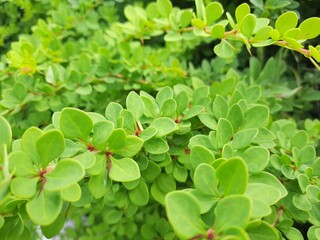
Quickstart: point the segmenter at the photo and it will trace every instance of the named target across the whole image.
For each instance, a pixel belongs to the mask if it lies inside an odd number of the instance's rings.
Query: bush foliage
[[[0,65],[0,236],[4,239],[37,239],[43,235],[48,238],[59,235],[61,239],[227,239],[279,240],[320,239],[320,163],[319,150],[320,128],[318,99],[320,101],[319,80],[320,45],[315,44],[320,34],[320,18],[300,15],[297,1],[250,0],[251,5],[198,0],[192,5],[187,2],[172,3],[168,0],[138,1],[128,4],[121,1],[56,1],[4,1],[1,8],[0,45],[3,52]]]

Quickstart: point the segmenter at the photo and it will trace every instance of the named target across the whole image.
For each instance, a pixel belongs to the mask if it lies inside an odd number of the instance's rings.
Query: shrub
[[[1,81],[0,122],[0,234],[5,239],[37,239],[37,226],[41,227],[42,234],[49,238],[59,234],[61,238],[100,239],[301,239],[318,239],[320,234],[319,204],[320,200],[318,143],[320,136],[320,121],[308,118],[316,115],[312,108],[314,101],[319,100],[319,92],[315,88],[318,72],[313,70],[301,75],[302,69],[294,69],[287,64],[287,48],[305,57],[319,70],[320,46],[305,46],[306,41],[319,37],[320,18],[310,17],[298,23],[299,17],[295,11],[278,11],[289,5],[268,1],[251,1],[256,8],[252,14],[249,5],[244,3],[236,7],[234,14],[225,11],[219,2],[205,4],[200,0],[195,1],[195,10],[175,8],[169,0],[159,0],[146,5],[126,5],[122,12],[128,21],[120,22],[119,3],[112,1],[87,1],[69,4],[57,0],[55,5],[43,6],[39,3],[39,17],[50,7],[47,18],[39,18],[29,34],[20,35],[18,41],[12,41],[11,47],[0,66],[2,73]],[[276,45],[283,49],[263,63],[263,56],[268,45]],[[206,53],[212,41],[214,56],[197,63],[193,57]],[[74,226],[62,230],[66,222]],[[247,60],[247,55],[258,55]],[[268,12],[270,18],[261,17]],[[28,25],[22,27],[28,32]]]

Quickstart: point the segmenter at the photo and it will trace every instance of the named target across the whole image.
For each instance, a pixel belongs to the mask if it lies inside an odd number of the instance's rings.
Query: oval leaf
[[[112,180],[120,182],[127,182],[139,179],[140,177],[140,172],[138,164],[132,159],[131,158],[127,158],[119,159],[111,158],[111,167],[109,172],[109,176]]]
[[[219,166],[216,173],[224,192],[225,196],[233,194],[242,194],[246,191],[248,180],[248,175],[247,168],[243,160],[239,158],[232,158],[219,165]]]
[[[64,159],[60,161],[59,161],[55,168],[51,173],[45,174],[46,182],[44,187],[46,190],[53,191],[57,191],[62,190],[71,186],[76,183],[84,177],[85,173],[83,166],[77,161],[73,159]]]

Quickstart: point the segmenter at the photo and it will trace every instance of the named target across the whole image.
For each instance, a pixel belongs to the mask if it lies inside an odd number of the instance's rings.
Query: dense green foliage
[[[320,123],[316,101],[320,99],[319,80],[320,45],[313,44],[320,34],[320,18],[307,16],[303,19],[294,9],[300,5],[294,1],[251,0],[252,6],[196,0],[193,9],[183,4],[179,7],[167,0],[143,1],[128,5],[119,1],[11,1],[2,3],[4,15],[0,17],[1,47],[5,54],[1,55],[0,77],[0,236],[4,239],[39,239],[39,225],[43,235],[49,238],[59,234],[62,239],[254,239],[320,239],[320,159],[319,155]]]

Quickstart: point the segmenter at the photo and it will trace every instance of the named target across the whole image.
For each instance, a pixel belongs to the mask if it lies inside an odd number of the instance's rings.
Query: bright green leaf
[[[235,13],[236,20],[238,24],[240,24],[242,20],[243,20],[246,15],[250,14],[250,7],[247,3],[243,3],[237,7]]]
[[[280,15],[277,19],[275,25],[275,29],[279,31],[281,37],[282,36],[283,36],[285,32],[296,27],[298,22],[298,16],[295,12],[291,11],[289,11]]]
[[[109,176],[112,180],[120,182],[127,182],[135,180],[140,178],[140,172],[138,164],[132,159],[130,158],[125,158],[119,159],[111,158],[111,167],[109,172]]]
[[[57,191],[65,189],[76,183],[84,177],[85,173],[83,166],[77,161],[73,159],[64,159],[60,161],[59,161],[52,172],[45,174],[46,182],[44,187],[46,190],[53,191]]]
[[[299,26],[299,28],[301,31],[300,36],[299,34],[299,39],[311,39],[315,38],[320,35],[320,27],[319,29],[320,23],[320,18],[318,17],[312,17],[303,21]]]
[[[28,178],[16,177],[12,179],[10,187],[11,187],[11,191],[16,197],[21,198],[27,199],[32,197],[36,194],[37,188],[37,183],[39,179],[40,178],[34,177],[36,178]]]
[[[223,189],[224,194],[225,196],[233,194],[242,194],[246,191],[248,180],[248,175],[247,168],[243,160],[239,158],[232,158],[222,163],[217,169],[216,174],[218,178]]]
[[[141,149],[144,144],[144,142],[141,138],[134,136],[127,136],[126,140],[125,141],[125,145],[117,149],[113,149],[115,150],[113,152],[123,157],[132,157],[136,155]]]
[[[93,122],[89,116],[87,114],[80,110],[73,108],[65,108],[61,111],[60,120],[60,128],[66,138],[76,139],[80,139],[86,142],[89,135],[92,132],[93,128]]]
[[[240,30],[242,34],[248,38],[251,38],[252,35],[256,25],[256,19],[255,15],[251,14],[248,14],[243,18],[241,23],[240,26]]]
[[[213,23],[215,21],[221,17],[224,11],[222,5],[218,2],[212,2],[208,4],[205,9],[206,17],[206,24],[209,25]]]
[[[7,120],[4,117],[0,116],[0,127],[1,131],[0,140],[0,145],[5,144],[10,148],[11,144],[12,134],[11,127]]]
[[[219,195],[218,188],[217,190],[218,183],[218,179],[216,175],[216,170],[210,165],[203,163],[199,165],[198,165],[195,171],[194,176],[194,184],[196,189],[204,195],[215,196]]]
[[[218,148],[222,148],[224,145],[225,144],[229,142],[234,132],[231,124],[227,119],[221,118],[220,118],[218,122],[216,133],[216,144]]]
[[[214,212],[216,217],[214,225],[217,231],[223,231],[231,227],[240,227],[242,228],[246,226],[249,220],[250,215],[251,211],[251,204],[250,199],[246,197],[241,195],[230,195],[232,196],[227,196],[220,200],[217,205]]]
[[[127,109],[133,113],[137,121],[138,120],[139,120],[143,114],[144,112],[144,104],[141,98],[136,92],[132,91],[128,94],[128,95],[126,99],[126,105]]]
[[[172,4],[170,0],[157,0],[157,2],[156,2],[159,13],[164,17],[168,18],[172,10]]]
[[[57,158],[63,153],[65,146],[65,141],[63,136],[61,132],[58,130],[53,129],[46,132],[36,140],[36,148],[41,160],[42,166],[44,168],[53,160]]]
[[[170,222],[174,230],[179,237],[185,239],[190,239],[200,234],[204,234],[207,232],[204,228],[204,224],[201,220],[200,213],[200,208],[199,204],[195,198],[191,195],[186,192],[178,191],[168,193],[166,196],[165,201],[167,215]]]
[[[214,53],[219,57],[224,58],[232,58],[235,54],[234,48],[230,45],[230,43],[225,40],[222,40],[220,44],[215,45],[214,49]]]
[[[254,220],[249,223],[246,228],[246,232],[247,232],[251,240],[272,240],[279,239],[279,237],[278,233],[275,229],[275,228],[271,226],[271,225],[264,221],[258,220]]]
[[[34,223],[38,225],[48,225],[54,222],[54,221],[58,216],[62,208],[62,202],[60,194],[60,192],[51,192],[43,190],[39,195],[40,196],[35,196],[31,201],[27,202],[26,207],[27,212],[29,216]]]
[[[61,191],[61,196],[63,200],[70,202],[75,202],[79,200],[80,200],[81,196],[81,188],[78,183],[76,183],[62,190]]]
[[[110,121],[100,121],[96,123],[95,123],[93,128],[93,132],[92,143],[95,148],[101,150],[105,150],[107,146],[108,140],[112,133],[114,129],[114,124]]]
[[[177,125],[172,119],[164,117],[162,117],[155,119],[152,123],[151,121],[150,127],[156,128],[157,130],[157,134],[156,132],[155,137],[162,137],[167,135],[173,132],[178,129],[178,127]]]
[[[251,147],[247,149],[244,153],[243,157],[246,164],[248,168],[248,171],[251,172],[255,173],[260,172],[268,165],[270,157],[270,153],[269,152],[266,148],[259,146],[251,146]]]
[[[249,129],[244,129],[237,132],[235,134],[233,137],[231,144],[230,144],[233,149],[235,150],[243,148],[249,146],[250,144],[253,140],[258,134],[258,132],[259,132],[257,128],[247,128]]]

